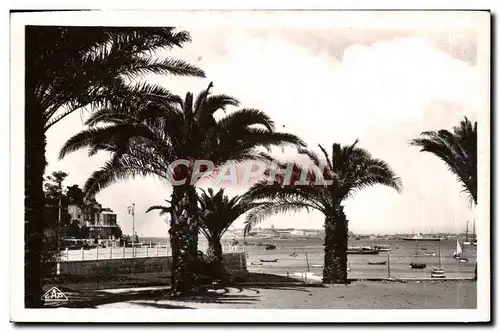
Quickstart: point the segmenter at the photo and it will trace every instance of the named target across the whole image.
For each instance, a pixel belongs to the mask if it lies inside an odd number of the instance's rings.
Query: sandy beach
[[[175,298],[168,294],[168,284],[145,287],[91,290],[80,288],[78,284],[62,288],[69,301],[55,306],[79,308],[153,308],[163,309],[167,308],[194,309],[198,308],[251,309],[441,309],[469,309],[477,307],[477,295],[476,282],[468,280],[454,281],[390,281],[354,281],[347,285],[304,285],[290,278],[268,275],[251,274],[248,282],[222,287],[215,286],[211,289],[205,289],[186,296]]]

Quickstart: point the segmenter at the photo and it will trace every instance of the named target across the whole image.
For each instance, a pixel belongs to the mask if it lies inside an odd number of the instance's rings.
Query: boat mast
[[[476,240],[477,236],[476,237],[475,224],[475,220],[474,218],[473,227],[473,239]]]
[[[440,270],[442,269],[441,254],[441,241],[439,241],[438,250],[438,269]]]
[[[469,241],[468,234],[468,225],[470,221],[468,220],[467,219],[466,228],[466,232],[465,241]]]

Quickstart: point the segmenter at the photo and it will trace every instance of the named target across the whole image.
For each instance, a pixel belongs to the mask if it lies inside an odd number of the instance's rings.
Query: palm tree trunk
[[[222,246],[220,241],[220,237],[216,236],[212,236],[209,240],[209,245],[207,255],[213,259],[214,260],[222,261]]]
[[[171,238],[174,242],[172,248],[174,262],[172,267],[173,289],[179,292],[183,292],[191,290],[194,285],[196,277],[195,272],[197,261],[198,235],[197,198],[196,189],[192,186],[179,186],[174,188],[172,203],[174,210],[175,225],[172,229]],[[176,248],[174,254],[174,245]]]
[[[25,148],[25,308],[37,308],[42,306],[42,289],[41,285],[42,275],[42,261],[44,208],[43,177],[46,165],[45,154],[46,139],[43,128],[42,113],[39,109],[30,108],[26,103]]]
[[[343,207],[339,206],[335,213],[325,217],[325,251],[324,258],[323,283],[347,283],[347,258],[348,222],[343,211]]]
[[[175,290],[176,288],[176,275],[175,273],[178,263],[177,263],[180,255],[179,250],[180,246],[179,241],[177,234],[177,229],[176,227],[177,221],[175,213],[171,213],[169,232],[170,244],[172,252],[172,265],[171,284],[171,288]]]
[[[207,254],[212,265],[213,269],[214,277],[225,280],[225,271],[223,263],[223,259],[222,255],[223,253],[220,236],[212,235],[209,239],[209,246]]]

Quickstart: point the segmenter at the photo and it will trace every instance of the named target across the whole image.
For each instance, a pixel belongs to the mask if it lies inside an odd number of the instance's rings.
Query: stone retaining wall
[[[171,273],[172,257],[168,256],[166,257],[127,258],[117,259],[108,259],[60,262],[60,275],[104,276],[125,275],[135,273]],[[246,276],[248,273],[245,254],[242,251],[237,253],[227,253],[223,254],[223,262],[228,272],[234,276]]]

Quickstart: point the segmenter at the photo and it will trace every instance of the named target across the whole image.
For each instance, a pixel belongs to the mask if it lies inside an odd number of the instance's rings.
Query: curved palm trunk
[[[172,286],[175,291],[182,292],[191,290],[195,282],[196,276],[194,272],[196,268],[197,260],[198,236],[198,218],[196,213],[197,205],[197,194],[194,186],[179,186],[174,188],[172,201],[173,211],[173,218],[175,223],[170,231],[173,261],[172,270]]]
[[[348,228],[348,222],[341,206],[340,206],[333,215],[326,216],[324,225],[325,229],[325,247],[323,277],[323,283],[347,283],[347,262]]]
[[[42,306],[42,289],[41,285],[42,275],[42,264],[43,236],[44,204],[43,177],[46,165],[45,154],[46,139],[43,128],[42,113],[39,109],[34,109],[26,105],[25,154],[25,308],[36,308]]]

